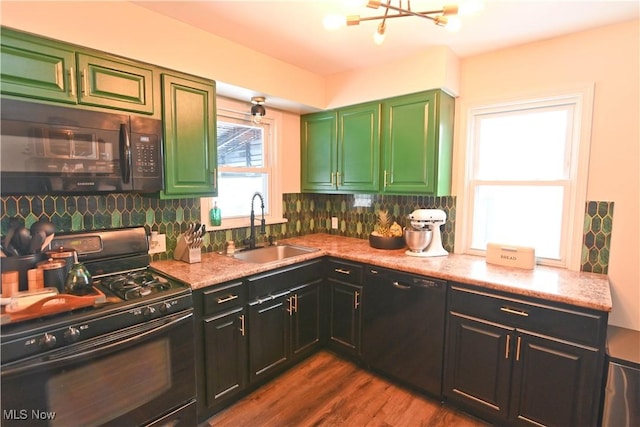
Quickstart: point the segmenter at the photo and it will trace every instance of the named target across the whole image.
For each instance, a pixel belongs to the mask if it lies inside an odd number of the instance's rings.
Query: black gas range
[[[94,288],[105,296],[89,306],[18,322],[5,324],[0,329],[3,425],[22,425],[23,417],[43,411],[55,412],[58,422],[41,425],[125,425],[144,425],[181,420],[177,425],[195,425],[195,372],[193,368],[193,302],[190,286],[155,272],[149,265],[147,233],[143,226],[56,235],[50,248],[76,249],[79,261],[91,272]],[[108,406],[99,390],[108,388],[111,392]],[[77,395],[76,387],[85,387],[90,391]],[[132,399],[129,392],[137,389],[139,397]],[[93,372],[103,372],[98,378]],[[60,398],[67,395],[74,400]],[[94,408],[85,411],[79,408]]]
[[[3,363],[37,354],[164,316],[168,314],[192,308],[192,300],[190,287],[178,281],[166,277],[152,270],[149,266],[147,235],[145,227],[135,227],[62,234],[56,236],[51,245],[53,250],[60,248],[77,250],[79,262],[83,263],[92,275],[94,287],[104,294],[106,298],[92,306],[13,324],[3,325],[1,333],[1,359]]]

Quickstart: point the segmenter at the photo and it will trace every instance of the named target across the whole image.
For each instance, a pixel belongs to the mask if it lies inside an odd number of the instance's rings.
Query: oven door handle
[[[156,335],[161,334],[174,327],[179,323],[193,316],[193,311],[189,312],[178,316],[174,316],[169,319],[160,319],[158,320],[168,322],[141,332],[137,331],[130,334],[123,339],[115,339],[110,343],[96,347],[92,347],[91,344],[94,340],[103,340],[104,336],[95,338],[79,344],[89,345],[90,349],[86,351],[75,352],[69,355],[58,357],[53,356],[52,358],[45,361],[39,361],[29,360],[20,362],[16,367],[2,368],[2,377],[22,373],[26,371],[39,370],[54,368],[83,358],[100,356],[114,351],[117,347],[130,346]]]

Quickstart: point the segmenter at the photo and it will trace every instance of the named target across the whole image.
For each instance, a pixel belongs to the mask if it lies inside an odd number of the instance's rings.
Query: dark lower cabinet
[[[323,325],[321,304],[322,298],[322,276],[323,260],[314,260],[248,278],[249,291],[251,299],[248,304],[249,358],[249,383],[257,383],[264,379],[270,378],[317,349],[323,343],[322,334]]]
[[[604,332],[607,318],[606,314],[590,310],[579,311],[572,307],[556,306],[486,292],[454,285],[450,291],[444,394],[450,401],[470,409],[471,411],[501,425],[597,426],[601,395],[604,360]]]
[[[234,401],[248,386],[248,340],[247,327],[246,288],[241,280],[217,285],[194,292],[194,304],[196,336],[196,373],[198,398],[197,402],[198,418],[208,416]]]
[[[249,303],[249,323],[250,357],[249,361],[250,381],[254,382],[268,376],[289,361],[291,355],[288,350],[289,336],[287,307],[289,290],[283,294],[265,302],[259,300]]]
[[[541,424],[552,426],[584,426],[597,424],[594,418],[594,408],[598,409],[599,403],[592,398],[597,385],[593,380],[599,377],[596,373],[602,371],[599,350],[549,338],[520,332],[515,336],[516,354],[513,377],[513,392],[510,417],[524,423]]]
[[[359,357],[361,352],[362,317],[363,279],[363,265],[335,259],[329,259],[327,271],[329,290],[329,346],[334,350],[342,354],[354,357]]]
[[[207,407],[213,407],[220,401],[232,398],[241,392],[247,386],[247,357],[246,313],[244,308],[240,307],[235,310],[211,317],[204,320],[204,340],[206,379],[206,401]]]
[[[323,338],[322,328],[323,324],[322,295],[321,291],[322,279],[319,279],[311,283],[292,289],[292,295],[289,297],[291,306],[289,310],[291,321],[291,352],[294,359],[305,356],[308,352],[314,350],[321,342]]]
[[[339,349],[340,352],[349,354],[355,356],[360,354],[361,330],[361,316],[360,303],[362,292],[362,286],[336,282],[330,283],[330,333],[329,337],[332,347]]]

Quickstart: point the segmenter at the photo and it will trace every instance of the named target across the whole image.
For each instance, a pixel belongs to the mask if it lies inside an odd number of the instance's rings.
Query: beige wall
[[[462,60],[460,90],[457,106],[479,100],[489,101],[532,93],[541,93],[590,83],[595,85],[587,194],[587,200],[615,202],[609,272],[612,288],[613,310],[610,316],[610,323],[640,331],[640,135],[639,131],[640,115],[639,105],[640,97],[640,22],[633,21],[480,55]],[[460,127],[464,121],[465,110],[458,107],[455,134],[457,138],[464,133]],[[462,141],[456,141],[456,146],[460,146]]]
[[[587,200],[615,201],[614,224],[609,273],[612,284],[613,310],[609,322],[640,331],[640,295],[639,128],[639,21],[603,28],[459,60],[446,49],[434,49],[378,69],[338,75],[326,79],[128,3],[98,2],[5,2],[0,2],[2,25],[114,53],[205,77],[315,108],[325,108],[437,87],[444,87],[461,96],[459,101],[505,97],[587,83],[596,84]],[[286,115],[285,140],[294,147],[297,140],[297,117]],[[299,164],[285,180],[285,191],[297,191]],[[392,81],[383,72],[385,68],[404,69],[403,77]],[[427,58],[439,58],[438,66],[424,67]],[[257,74],[250,71],[259,63],[262,72]],[[283,166],[291,164],[292,154]],[[465,165],[455,164],[457,171]]]

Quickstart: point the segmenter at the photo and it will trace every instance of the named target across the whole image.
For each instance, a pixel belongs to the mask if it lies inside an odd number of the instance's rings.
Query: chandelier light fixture
[[[439,9],[433,10],[420,11],[412,9],[410,0],[359,0],[360,6],[365,6],[374,9],[384,9],[384,12],[377,16],[343,15],[328,15],[323,19],[324,27],[329,30],[333,30],[348,26],[354,26],[359,24],[364,21],[373,21],[380,20],[373,37],[376,44],[382,44],[385,37],[387,20],[392,18],[415,17],[425,18],[432,21],[437,26],[444,27],[450,31],[457,31],[460,27],[460,21],[458,17],[459,9],[457,4],[446,5]],[[467,0],[463,6],[464,12],[471,12],[470,7],[474,12],[482,8],[481,1],[476,0],[472,6]]]
[[[263,104],[264,104],[266,100],[265,97],[251,97],[252,106],[250,111],[251,113],[251,119],[254,124],[258,124],[261,122],[262,118],[266,113],[266,110]]]

